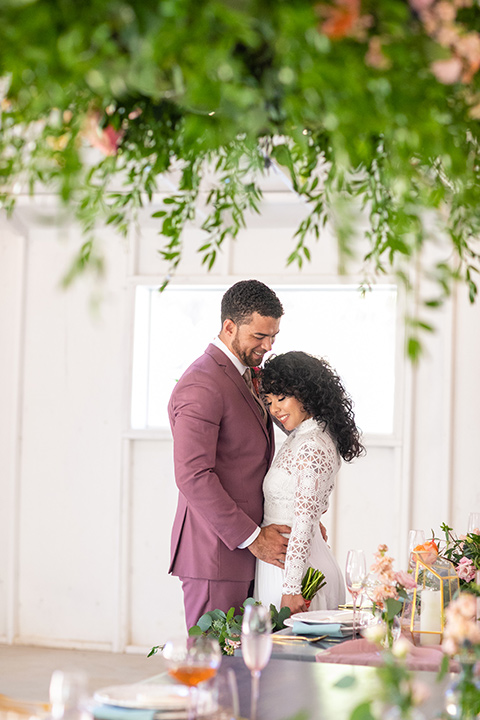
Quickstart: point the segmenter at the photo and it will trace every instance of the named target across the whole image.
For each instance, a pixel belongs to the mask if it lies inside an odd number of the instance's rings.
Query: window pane
[[[389,434],[393,432],[396,320],[396,288],[392,286],[376,286],[363,297],[356,286],[302,286],[274,286],[286,312],[274,349],[276,353],[298,350],[325,357],[338,372],[355,403],[356,420],[363,432]],[[139,286],[136,292],[136,301],[131,423],[133,428],[160,428],[168,426],[167,403],[176,381],[192,361],[201,354],[220,329],[220,300],[228,286],[171,286],[161,293],[155,288]]]

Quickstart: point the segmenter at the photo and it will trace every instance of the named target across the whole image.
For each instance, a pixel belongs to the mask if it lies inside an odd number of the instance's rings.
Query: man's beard
[[[244,365],[252,368],[260,365],[263,360],[260,358],[255,358],[252,350],[251,354],[247,355],[246,351],[241,348],[240,344],[236,338],[232,342],[232,348],[234,352],[240,360]]]

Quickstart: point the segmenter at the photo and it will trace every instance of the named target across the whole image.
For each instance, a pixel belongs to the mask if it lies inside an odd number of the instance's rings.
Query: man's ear
[[[236,324],[232,319],[227,318],[224,322],[222,328],[222,332],[226,337],[231,339],[235,336],[236,332],[237,325]]]

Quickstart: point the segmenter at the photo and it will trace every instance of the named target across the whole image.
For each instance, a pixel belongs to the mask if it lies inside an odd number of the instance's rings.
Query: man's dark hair
[[[248,324],[253,313],[255,312],[264,317],[280,318],[284,314],[283,306],[273,290],[261,282],[256,280],[248,280],[238,282],[228,289],[222,298],[221,307],[221,317],[222,327],[225,319],[232,319],[237,325]]]

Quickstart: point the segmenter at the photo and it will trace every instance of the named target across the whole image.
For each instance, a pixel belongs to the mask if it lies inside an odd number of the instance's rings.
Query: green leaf
[[[359,704],[355,707],[350,716],[350,720],[376,720],[371,708],[372,704],[370,700]]]
[[[211,613],[207,613],[203,615],[202,615],[197,622],[197,626],[201,629],[202,632],[206,632],[212,625],[214,619]]]
[[[399,600],[392,598],[387,598],[385,602],[386,607],[387,619],[389,621],[393,620],[393,618],[401,612],[403,606],[403,602]]]
[[[350,675],[347,675],[342,678],[336,682],[334,683],[334,687],[340,688],[341,689],[345,689],[353,687],[356,683],[357,681],[355,677]]]

